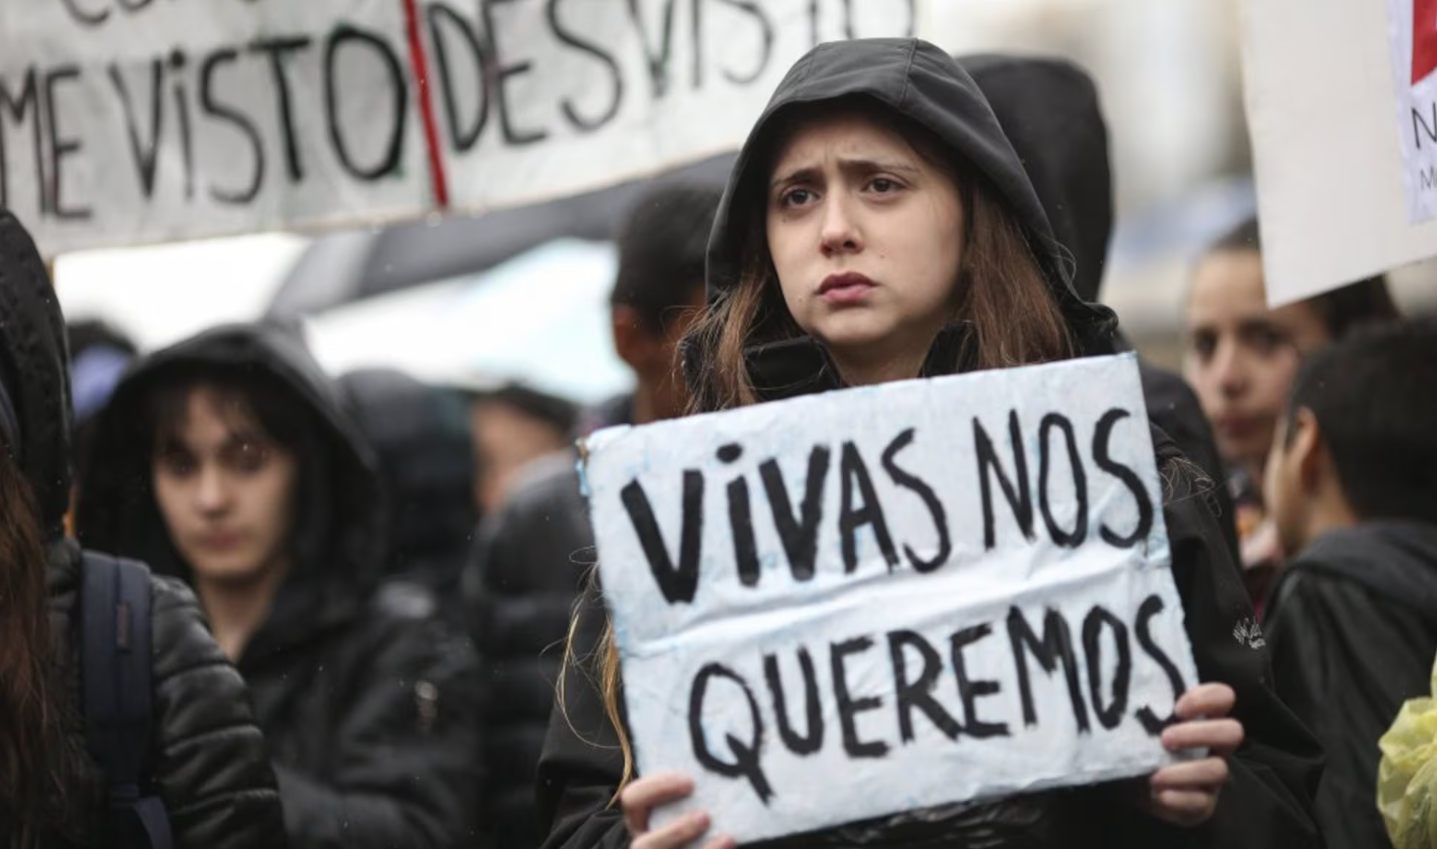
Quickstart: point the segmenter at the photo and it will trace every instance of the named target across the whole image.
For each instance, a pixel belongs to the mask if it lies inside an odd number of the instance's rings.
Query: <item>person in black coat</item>
[[[337,380],[353,417],[376,454],[389,525],[387,537],[390,551],[383,570],[390,579],[416,583],[438,599],[448,618],[458,623],[460,615],[460,578],[468,556],[476,517],[472,494],[474,486],[474,458],[465,405],[457,395],[426,384],[402,372],[385,369],[369,369],[349,373]]]
[[[500,849],[534,849],[544,839],[533,799],[536,768],[552,709],[564,637],[584,578],[594,561],[593,537],[572,451],[535,461],[514,486],[500,508],[482,523],[464,581],[471,630],[481,653],[485,679],[495,694],[486,711],[486,767],[491,779],[486,795],[487,845]],[[686,399],[674,368],[676,344],[702,303],[705,245],[720,195],[719,189],[678,183],[651,188],[637,202],[619,236],[619,269],[611,298],[615,346],[638,380],[635,392],[590,413],[588,427],[643,423],[680,414]]]
[[[1287,412],[1275,438],[1264,488],[1284,549],[1295,552],[1274,589],[1265,626],[1276,666],[1278,692],[1317,735],[1328,754],[1318,796],[1318,815],[1331,849],[1355,849],[1390,845],[1375,802],[1380,754],[1378,743],[1407,699],[1429,695],[1432,658],[1437,651],[1437,391],[1437,326],[1430,322],[1360,333],[1310,356],[1295,379]]]
[[[385,592],[378,584],[383,528],[371,453],[342,409],[338,394],[292,329],[264,324],[218,327],[150,356],[130,370],[96,425],[92,461],[84,473],[76,524],[83,542],[147,560],[161,573],[180,577],[196,588],[220,643],[249,684],[256,715],[267,739],[279,781],[290,844],[299,847],[448,847],[466,844],[474,835],[473,804],[479,793],[478,679],[471,647],[445,631],[429,595]]]
[[[43,263],[29,235],[12,215],[0,210],[0,431],[3,435],[3,490],[6,496],[6,577],[0,603],[7,625],[0,655],[5,655],[6,687],[18,686],[17,671],[30,667],[33,702],[12,701],[13,690],[3,692],[5,761],[22,770],[0,793],[0,845],[8,846],[26,830],[35,846],[60,848],[114,845],[106,808],[106,778],[88,755],[78,642],[82,551],[62,533],[70,492],[71,421],[69,370],[63,319]],[[176,848],[258,849],[285,845],[281,807],[263,738],[249,708],[245,684],[212,639],[193,595],[176,580],[154,577],[151,583],[152,696],[151,745],[143,776],[155,786],[167,812]],[[48,602],[25,612],[8,608],[28,597],[31,587]],[[39,793],[25,803],[8,796],[28,785]],[[43,746],[42,759],[12,757],[27,748]],[[24,705],[45,706],[48,716],[27,710]]]
[[[840,387],[1113,352],[1116,322],[1110,310],[1081,301],[1071,287],[1066,260],[1024,169],[974,81],[942,50],[913,39],[874,39],[821,45],[794,65],[756,125],[734,169],[710,239],[707,272],[711,308],[685,341],[684,368],[698,411],[720,410]],[[1208,748],[1210,756],[1134,781],[927,810],[775,841],[785,846],[1320,846],[1310,804],[1321,756],[1312,740],[1272,692],[1267,654],[1259,644],[1234,636],[1253,616],[1209,500],[1200,488],[1203,475],[1155,428],[1156,465],[1165,482],[1164,501],[1174,572],[1199,673],[1205,682],[1178,700],[1175,725],[1162,734],[1169,749]],[[723,811],[691,811],[661,828],[649,829],[649,812],[686,796],[692,787],[680,776],[634,776],[615,645],[593,591],[582,608],[540,769],[541,805],[553,826],[546,847],[666,849],[702,839],[708,848],[732,845],[721,836]],[[856,315],[813,293],[840,268],[873,277],[841,277],[839,285],[871,288],[842,302],[867,304]]]

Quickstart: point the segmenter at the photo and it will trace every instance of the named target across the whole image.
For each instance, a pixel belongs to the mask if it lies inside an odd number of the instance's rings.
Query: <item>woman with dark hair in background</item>
[[[1235,502],[1244,570],[1250,594],[1260,613],[1283,554],[1273,526],[1266,521],[1261,488],[1264,467],[1291,384],[1303,356],[1343,338],[1356,328],[1399,321],[1401,317],[1382,276],[1369,278],[1309,299],[1271,309],[1266,304],[1258,220],[1249,219],[1213,243],[1195,268],[1186,314],[1184,371],[1211,422],[1218,449],[1227,468],[1229,488]]]

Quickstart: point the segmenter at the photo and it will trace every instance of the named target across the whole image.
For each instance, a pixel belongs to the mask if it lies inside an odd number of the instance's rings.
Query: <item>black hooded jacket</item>
[[[108,845],[103,776],[86,753],[79,654],[81,550],[63,536],[63,519],[68,505],[70,482],[70,399],[64,323],[41,258],[23,227],[8,213],[0,211],[0,379],[15,408],[21,441],[15,453],[37,500],[49,551],[47,578],[50,623],[62,698],[63,751],[58,754],[56,770],[65,794],[41,845],[48,847]],[[145,775],[153,782],[167,810],[177,848],[258,849],[285,845],[281,809],[263,739],[248,707],[244,683],[212,639],[193,595],[180,582],[157,577],[152,580],[152,745]],[[7,827],[0,815],[0,845],[8,841]]]
[[[395,370],[375,369],[348,373],[338,380],[353,417],[376,454],[387,507],[389,552],[383,572],[388,576],[413,581],[431,590],[445,610],[458,616],[460,578],[468,553],[476,519],[474,505],[474,455],[465,405],[458,398]]]
[[[267,738],[279,780],[290,844],[299,847],[447,847],[461,844],[471,833],[470,812],[478,793],[475,664],[470,646],[449,636],[436,616],[432,598],[377,589],[383,525],[370,451],[343,410],[336,388],[319,370],[296,331],[276,326],[243,325],[217,328],[150,356],[130,370],[96,425],[93,461],[84,476],[77,526],[85,543],[150,560],[156,570],[190,580],[189,570],[170,541],[149,484],[153,437],[148,409],[154,389],[185,375],[238,371],[268,374],[290,394],[285,403],[303,405],[316,438],[299,458],[301,469],[292,546],[294,560],[267,616],[246,645],[236,665],[250,687],[256,717]]]
[[[1251,621],[1252,611],[1214,515],[1209,481],[1155,428],[1158,466],[1166,482],[1165,513],[1174,561],[1174,577],[1185,605],[1186,623],[1202,680],[1228,682],[1237,692],[1236,718],[1243,722],[1248,739],[1231,761],[1232,778],[1211,821],[1197,829],[1166,826],[1120,801],[1125,791],[1114,785],[1018,797],[993,804],[946,806],[774,842],[785,847],[830,846],[898,847],[1123,846],[1319,847],[1310,804],[1321,759],[1314,742],[1271,690],[1267,652],[1234,632]],[[753,163],[761,162],[777,116],[796,105],[862,95],[925,126],[989,181],[1022,223],[1075,339],[1086,355],[1112,352],[1117,322],[1107,308],[1082,302],[1070,286],[1068,265],[1020,161],[975,82],[947,54],[919,40],[880,39],[818,46],[791,69],[751,134],[732,175],[709,245],[710,295],[737,284],[741,242],[756,193]],[[552,824],[548,849],[626,846],[629,841],[619,808],[611,803],[623,770],[615,732],[607,721],[591,664],[565,669],[565,701],[554,715],[540,768],[540,807]],[[815,340],[801,338],[765,345],[746,353],[754,383],[765,400],[839,387],[836,372]],[[580,658],[594,656],[603,622],[602,605],[592,590],[583,605],[576,646]],[[924,374],[942,373],[945,363],[957,362],[965,332],[959,325],[939,335]],[[691,381],[712,365],[692,346],[684,364]],[[714,811],[715,828],[722,830],[722,812]]]
[[[1328,757],[1318,795],[1318,817],[1331,849],[1364,849],[1389,845],[1375,801],[1380,752],[1378,745],[1406,700],[1430,695],[1432,660],[1437,651],[1437,525],[1403,521],[1376,521],[1322,534],[1286,567],[1271,597],[1265,627],[1277,671],[1277,691],[1316,734]]]
[[[1071,259],[1071,283],[1079,298],[1093,303],[1099,298],[1114,222],[1111,169],[1106,128],[1094,82],[1082,69],[1065,60],[984,54],[959,58],[959,62],[981,88],[1019,157],[1046,212],[1058,242],[1066,248]],[[1227,480],[1207,419],[1194,392],[1179,375],[1140,359],[1140,373],[1149,416],[1213,482]],[[1234,510],[1226,486],[1215,486],[1220,522],[1236,559],[1237,542]],[[1119,333],[1116,345],[1128,350],[1128,343]]]

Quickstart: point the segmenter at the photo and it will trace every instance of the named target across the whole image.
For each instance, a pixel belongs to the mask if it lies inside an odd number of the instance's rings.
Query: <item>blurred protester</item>
[[[1186,315],[1184,370],[1212,424],[1219,451],[1229,470],[1228,486],[1235,503],[1243,566],[1250,593],[1260,612],[1283,556],[1272,524],[1264,518],[1261,489],[1263,469],[1292,380],[1303,357],[1362,326],[1399,320],[1400,316],[1382,276],[1364,280],[1310,299],[1269,310],[1266,303],[1258,222],[1250,219],[1212,244],[1195,269]]]
[[[86,723],[99,720],[84,694],[93,677],[114,669],[81,668],[82,635],[89,633],[81,603],[94,572],[78,545],[61,533],[70,491],[70,380],[63,321],[44,266],[28,234],[10,214],[0,210],[0,465],[0,494],[7,510],[0,534],[0,754],[0,845],[11,847],[124,847],[127,826],[110,815],[110,795],[124,779],[105,772],[86,750],[93,741]],[[150,708],[147,726],[128,729],[139,740],[141,793],[158,795],[175,847],[233,849],[283,847],[285,839],[280,804],[262,735],[254,723],[243,682],[209,635],[194,596],[177,581],[147,577],[151,620],[148,625],[150,693],[127,693]]]
[[[737,159],[710,238],[707,263],[708,307],[684,341],[684,368],[696,411],[719,411],[855,386],[1112,353],[1115,321],[1110,309],[1080,301],[1070,285],[1070,267],[1021,162],[969,74],[933,45],[910,39],[868,39],[825,43],[790,69]],[[791,847],[838,846],[1318,846],[1321,842],[1308,809],[1319,760],[1316,747],[1271,691],[1266,652],[1233,639],[1232,627],[1252,614],[1217,524],[1196,486],[1201,475],[1162,432],[1153,428],[1154,461],[1166,484],[1163,507],[1189,637],[1205,683],[1185,692],[1163,737],[1168,749],[1203,748],[1205,756],[1130,782],[910,811],[764,844]],[[546,847],[731,848],[722,810],[679,807],[695,787],[687,775],[635,773],[631,731],[621,705],[625,686],[662,688],[662,682],[626,682],[598,587],[591,584],[574,617],[560,694],[539,766],[541,814],[552,824]],[[873,276],[846,284],[867,287],[830,300],[815,291],[842,272]]]
[[[460,608],[460,577],[467,558],[476,518],[473,500],[474,474],[473,450],[463,402],[454,394],[425,384],[399,371],[376,369],[349,373],[338,380],[354,419],[377,455],[381,490],[387,505],[389,555],[383,569],[388,578],[415,582],[426,588],[457,624]]]
[[[956,57],[987,98],[1025,168],[1057,238],[1072,257],[1072,287],[1083,301],[1098,302],[1113,228],[1113,183],[1106,128],[1095,83],[1084,70],[1064,60],[988,54]],[[1213,482],[1207,489],[1233,554],[1238,554],[1231,498],[1221,483],[1226,477],[1210,427],[1198,399],[1181,376],[1140,359],[1139,368],[1149,416]],[[1130,351],[1132,347],[1119,331],[1117,346]]]
[[[546,651],[562,643],[586,567],[594,561],[592,533],[572,451],[538,462],[519,480],[506,502],[482,524],[465,583],[472,630],[483,657],[487,680],[502,697],[491,700],[486,718],[486,766],[495,783],[489,788],[485,822],[493,827],[486,845],[501,849],[533,849],[543,840],[533,797],[536,766],[548,724],[561,657],[559,651]],[[702,305],[705,245],[720,195],[718,189],[675,184],[652,189],[640,199],[619,236],[619,268],[611,300],[615,347],[636,375],[636,391],[588,413],[589,426],[640,424],[681,414],[687,399],[674,361],[677,343]]]
[[[468,644],[448,637],[429,603],[376,591],[384,530],[371,454],[341,406],[338,394],[293,330],[258,324],[213,329],[148,357],[127,374],[97,424],[94,449],[83,479],[77,526],[83,542],[146,560],[163,574],[179,576],[195,587],[220,645],[245,677],[275,765],[292,847],[452,847],[473,839],[472,808],[478,793],[477,670]]]
[[[102,320],[87,319],[69,323],[66,328],[71,359],[70,376],[73,403],[73,455],[75,468],[83,467],[87,457],[93,420],[106,403],[129,365],[138,352],[134,344],[122,333]],[[67,530],[73,531],[72,515],[67,515]],[[72,493],[72,513],[77,494],[75,489]]]
[[[1310,356],[1300,369],[1275,437],[1264,488],[1284,551],[1297,552],[1276,584],[1265,628],[1273,653],[1278,691],[1321,740],[1328,756],[1316,807],[1331,849],[1363,849],[1387,844],[1382,820],[1375,806],[1380,740],[1405,700],[1426,694],[1437,640],[1437,324],[1422,322],[1410,326],[1364,331]]]
[[[578,412],[568,401],[523,386],[509,385],[497,390],[478,394],[473,399],[470,408],[470,425],[474,449],[475,506],[481,517],[497,509],[525,466],[541,457],[568,449],[573,438]]]

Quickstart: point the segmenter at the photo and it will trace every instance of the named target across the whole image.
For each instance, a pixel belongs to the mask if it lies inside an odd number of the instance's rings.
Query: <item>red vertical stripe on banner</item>
[[[416,82],[436,205],[440,209],[446,209],[449,203],[444,163],[434,111],[429,74],[429,67],[423,41],[417,0],[404,0],[404,4],[413,75]]]
[[[1416,84],[1437,69],[1437,0],[1413,0],[1413,69],[1412,84]]]

